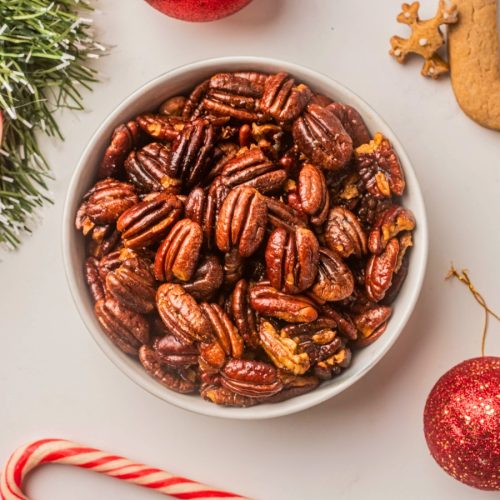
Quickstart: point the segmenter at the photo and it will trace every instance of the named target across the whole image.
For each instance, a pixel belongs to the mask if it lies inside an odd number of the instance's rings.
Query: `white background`
[[[252,497],[262,499],[466,499],[497,498],[493,493],[480,493],[453,480],[440,470],[428,453],[422,430],[422,413],[427,394],[439,377],[456,363],[479,354],[483,313],[461,284],[443,281],[451,261],[470,269],[473,280],[493,307],[500,310],[500,275],[500,133],[481,128],[460,112],[447,77],[438,82],[421,78],[419,59],[402,67],[388,56],[389,37],[396,33],[405,36],[408,28],[394,22],[400,7],[399,1],[256,0],[237,15],[212,24],[187,24],[163,16],[140,0],[101,0],[95,21],[102,40],[115,46],[110,56],[98,62],[104,80],[86,100],[87,113],[59,116],[67,140],[64,144],[47,141],[43,145],[58,178],[53,184],[55,205],[44,209],[42,223],[17,253],[3,253],[0,268],[0,461],[4,463],[11,450],[32,439],[53,436],[76,440]],[[317,407],[297,415],[266,421],[246,422],[219,420],[187,413],[152,397],[127,379],[105,358],[85,329],[75,309],[66,284],[61,254],[61,217],[66,188],[79,156],[94,130],[124,97],[148,80],[173,67],[199,59],[224,55],[259,55],[280,58],[306,65],[336,78],[368,101],[389,123],[403,143],[417,171],[426,202],[430,227],[429,265],[420,300],[410,322],[394,347],[366,377],[342,394]],[[153,499],[155,494],[91,473],[63,467],[47,467],[34,473],[27,491],[38,499]],[[487,351],[491,354],[500,354],[500,325],[492,324]],[[423,14],[432,14],[438,0],[427,0]]]

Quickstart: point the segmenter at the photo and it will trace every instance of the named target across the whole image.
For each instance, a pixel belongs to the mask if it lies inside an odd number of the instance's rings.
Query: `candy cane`
[[[29,500],[22,490],[22,484],[25,477],[32,469],[47,463],[66,464],[88,469],[138,485],[178,499],[214,500],[219,499],[245,500],[241,496],[215,489],[180,476],[176,476],[165,471],[134,462],[122,457],[84,446],[70,441],[58,439],[45,439],[36,441],[18,449],[12,454],[2,472],[0,480],[0,493],[2,500]]]

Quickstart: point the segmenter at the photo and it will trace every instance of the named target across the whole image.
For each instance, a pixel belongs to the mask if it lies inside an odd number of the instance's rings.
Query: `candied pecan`
[[[359,221],[353,213],[345,208],[339,207],[335,207],[328,212],[328,220],[325,229],[325,242],[330,249],[336,251],[343,259],[353,255],[359,258],[366,254],[367,248],[367,239]]]
[[[392,198],[378,198],[369,193],[364,193],[360,198],[358,206],[356,210],[358,218],[367,232],[369,232],[377,218],[383,211],[392,205]]]
[[[203,386],[200,392],[201,397],[216,404],[226,406],[243,407],[247,407],[259,404],[259,399],[252,397],[243,396],[222,386],[214,385],[209,385]]]
[[[241,150],[238,154],[226,163],[221,173],[222,177],[222,183],[230,188],[242,185],[246,185],[254,188],[264,194],[275,192],[280,189],[286,180],[287,174],[285,170],[272,162],[266,157],[260,148],[248,149]]]
[[[392,279],[398,263],[398,256],[400,249],[400,245],[397,238],[393,238],[389,242],[383,252],[377,255],[372,255],[367,264],[365,274],[365,286],[368,297],[375,302],[378,302],[384,298],[385,294],[392,284]]]
[[[261,361],[237,359],[231,359],[226,364],[222,371],[221,384],[226,388],[242,396],[263,398],[272,396],[277,393],[283,388],[283,384],[279,378],[277,370],[271,365]]]
[[[412,234],[410,231],[406,231],[401,233],[398,239],[399,241],[399,248],[398,259],[394,271],[396,273],[398,273],[403,264],[404,260],[407,255],[407,250],[413,246],[413,241]]]
[[[232,190],[225,199],[218,215],[215,238],[217,246],[222,252],[228,252],[232,247],[236,247],[242,257],[248,257],[256,251],[262,242],[265,234],[265,229],[267,218],[267,207],[266,202],[262,196],[257,190],[248,186],[240,186]]]
[[[268,209],[268,221],[275,227],[280,227],[289,230],[293,230],[298,227],[307,227],[306,218],[299,213],[296,209],[274,198],[266,197],[265,201]]]
[[[101,226],[94,226],[90,234],[90,238],[88,242],[88,253],[93,256],[99,259],[110,253],[118,247],[120,243],[120,234],[117,230],[114,224],[108,224]]]
[[[138,254],[133,250],[126,248],[121,248],[110,253],[103,257],[99,262],[99,268],[98,266],[99,276],[104,284],[108,273],[118,268],[125,260],[138,257]]]
[[[312,375],[306,376],[296,376],[292,374],[284,372],[280,372],[280,377],[283,384],[283,389],[278,393],[264,400],[267,403],[278,403],[304,394],[313,390],[318,386],[320,382],[318,378]]]
[[[196,118],[200,115],[202,107],[201,106],[202,101],[209,87],[209,80],[205,80],[195,87],[189,96],[184,106],[182,113],[182,118],[186,121],[192,120]]]
[[[304,84],[295,85],[295,80],[285,73],[279,73],[269,76],[266,80],[263,94],[260,103],[260,108],[265,114],[270,116],[278,122],[283,123],[292,121],[300,115],[312,96],[312,93],[308,86]]]
[[[104,299],[105,294],[103,284],[99,274],[99,262],[97,258],[93,257],[89,257],[85,260],[84,269],[84,276],[90,292],[90,294],[94,302]]]
[[[285,336],[280,336],[275,327],[269,321],[261,319],[259,326],[259,337],[263,348],[276,367],[287,371],[296,375],[301,375],[308,371],[310,367],[310,361],[309,356],[306,352],[298,353],[298,344],[293,340]]]
[[[169,148],[159,143],[153,142],[138,151],[132,151],[125,162],[125,169],[128,180],[138,188],[141,192],[147,192],[167,190],[170,192],[177,192],[180,187],[180,181],[167,175],[167,169],[170,155]]]
[[[151,263],[145,259],[137,257],[133,257],[124,260],[119,267],[107,273],[105,280],[106,290],[109,294],[128,308],[136,312],[146,314],[153,311],[155,304],[155,282],[151,267]]]
[[[246,344],[251,347],[254,348],[258,347],[259,343],[257,328],[257,320],[256,315],[249,303],[249,287],[248,283],[245,279],[241,279],[236,284],[230,299],[230,310],[232,318],[236,325]]]
[[[238,248],[233,248],[228,252],[224,254],[223,277],[223,283],[225,288],[230,288],[243,277],[243,275],[245,268],[245,260],[239,253]]]
[[[314,302],[306,297],[299,295],[290,295],[281,292],[269,285],[263,284],[259,284],[251,287],[250,292],[250,306],[257,312],[265,316],[270,316],[293,323],[314,321],[318,315]]]
[[[396,298],[406,278],[408,272],[409,266],[409,261],[408,256],[405,252],[400,250],[400,255],[401,253],[405,254],[401,259],[401,264],[395,269],[397,269],[393,275],[392,279],[392,283],[381,302],[384,305],[390,305]],[[398,261],[400,258],[398,255]]]
[[[154,349],[144,344],[139,351],[139,360],[147,373],[161,384],[170,389],[183,394],[194,392],[197,387],[195,383],[189,380],[183,378],[173,370],[169,369],[159,361]]]
[[[175,278],[181,281],[189,281],[194,274],[199,257],[202,244],[203,236],[202,230],[199,224],[186,218],[179,221],[174,225],[165,239],[158,248],[155,259],[154,268],[154,272],[155,276],[158,281],[171,281]]]
[[[97,179],[103,179],[109,177],[114,177],[119,174],[125,160],[130,152],[142,142],[142,133],[136,121],[130,121],[125,124],[119,125],[114,131],[112,135],[111,141],[104,154],[97,173]]]
[[[173,116],[156,115],[149,113],[141,115],[136,118],[137,122],[143,131],[156,140],[170,142],[176,139],[185,127],[185,123],[181,118]]]
[[[122,241],[125,246],[131,248],[139,248],[148,246],[157,242],[163,238],[173,224],[181,217],[183,208],[182,202],[174,195],[166,193],[159,193],[148,198],[127,210],[122,214],[117,222],[117,228],[122,234]]]
[[[325,222],[328,212],[330,203],[329,194],[327,187],[325,178],[321,170],[311,164],[305,163],[299,172],[298,183],[298,194],[300,198],[300,204],[303,211],[310,216],[311,223],[315,225],[321,225]]]
[[[318,105],[322,107],[326,107],[334,101],[330,98],[322,94],[313,94],[312,98],[311,96],[310,104],[314,104]]]
[[[160,316],[170,332],[178,338],[181,342],[190,343],[194,341],[210,342],[213,338],[213,334],[210,322],[203,313],[200,307],[192,296],[184,290],[181,285],[170,283],[165,283],[158,288],[156,296],[156,304]]]
[[[330,357],[317,363],[314,368],[314,374],[321,380],[328,380],[341,373],[341,370],[349,366],[352,358],[351,350],[347,347],[341,346],[337,352]]]
[[[412,231],[415,227],[415,219],[411,210],[405,208],[398,205],[393,205],[380,214],[374,224],[368,239],[368,247],[370,251],[375,254],[380,254],[385,248],[389,241],[403,231]]]
[[[235,157],[241,148],[236,144],[232,142],[222,142],[224,143],[219,143],[215,146],[214,151],[213,159],[211,168],[207,175],[205,184],[212,181],[218,177],[221,173],[225,166],[228,161]]]
[[[313,295],[322,301],[339,301],[351,295],[354,287],[354,278],[351,271],[338,255],[334,252],[325,248],[319,248],[319,261],[318,272],[316,282],[312,288]]]
[[[337,324],[337,329],[339,334],[349,339],[354,340],[357,338],[357,330],[354,324],[349,316],[341,313],[336,310],[331,306],[326,304],[323,304],[320,309],[320,313],[330,319],[334,320]]]
[[[226,353],[217,339],[214,339],[209,342],[200,343],[200,353],[198,361],[199,366],[204,380],[208,376],[217,374],[224,365],[227,359]]]
[[[367,310],[353,317],[353,320],[360,334],[359,339],[353,344],[357,347],[364,347],[372,343],[380,337],[385,331],[387,327],[387,323],[392,313],[392,308],[387,306],[377,306]]]
[[[152,346],[155,352],[157,358],[161,363],[175,368],[182,367],[186,367],[197,364],[198,360],[198,356],[199,348],[194,344],[187,344],[180,341],[173,335],[169,334],[154,339]]]
[[[182,180],[183,186],[188,188],[193,186],[201,180],[207,173],[210,168],[210,162],[213,156],[215,133],[214,127],[208,120],[202,119],[198,119],[186,125],[181,133],[173,143],[167,170],[168,175],[174,178]]]
[[[237,71],[232,73],[235,77],[242,78],[248,80],[252,85],[255,90],[261,94],[263,93],[267,79],[269,75],[264,73],[253,71]]]
[[[328,105],[326,108],[334,113],[340,121],[346,131],[352,139],[354,148],[356,148],[361,145],[369,142],[371,138],[370,134],[363,119],[358,111],[349,105],[336,102]]]
[[[223,284],[223,269],[218,257],[215,255],[207,255],[202,257],[196,270],[190,281],[183,283],[183,288],[197,300],[202,301],[210,300]]]
[[[149,323],[142,315],[130,310],[113,298],[107,298],[96,302],[95,307],[95,314],[103,329],[113,343],[119,347],[125,353],[136,356],[141,345],[147,343],[149,339]]]
[[[397,156],[389,141],[381,134],[377,132],[373,140],[356,148],[355,152],[356,162],[356,167],[369,193],[378,198],[389,197],[392,195],[401,196],[405,188],[405,183],[403,171],[401,165]]]
[[[184,110],[187,100],[186,96],[179,95],[178,96],[174,96],[167,99],[162,103],[159,109],[159,113],[162,115],[171,116],[182,116],[183,108]]]
[[[301,116],[295,120],[293,127],[293,137],[301,152],[314,163],[327,170],[337,170],[341,168],[350,160],[353,151],[352,140],[343,127],[340,121],[332,112],[315,104],[310,104]]]
[[[286,293],[299,293],[307,289],[314,283],[318,269],[319,251],[319,244],[314,234],[308,229],[298,227],[295,231],[290,232],[282,228],[277,228],[273,230],[268,239],[265,256],[267,275],[273,287]]]

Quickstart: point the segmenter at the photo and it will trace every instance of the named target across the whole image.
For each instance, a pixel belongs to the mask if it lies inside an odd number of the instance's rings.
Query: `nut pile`
[[[84,197],[76,218],[76,227],[86,236],[87,254],[84,270],[97,317],[105,333],[122,351],[138,358],[147,372],[164,386],[182,393],[199,392],[203,398],[222,405],[243,406],[282,401],[314,389],[320,382],[336,376],[350,364],[352,350],[372,343],[384,332],[392,311],[391,306],[406,276],[415,220],[411,212],[399,204],[406,185],[400,162],[389,141],[379,133],[372,137],[356,109],[323,96],[284,73],[235,72],[217,74],[196,86],[189,96],[170,97],[155,113],[145,113],[116,128],[98,170],[96,183]]]

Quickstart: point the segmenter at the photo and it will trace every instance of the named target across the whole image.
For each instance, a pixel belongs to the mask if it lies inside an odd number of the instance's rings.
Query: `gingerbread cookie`
[[[500,131],[500,59],[497,28],[496,0],[455,0],[458,7],[460,22],[449,28],[449,57],[451,68],[451,79],[454,91],[459,105],[466,114],[482,126]]]

